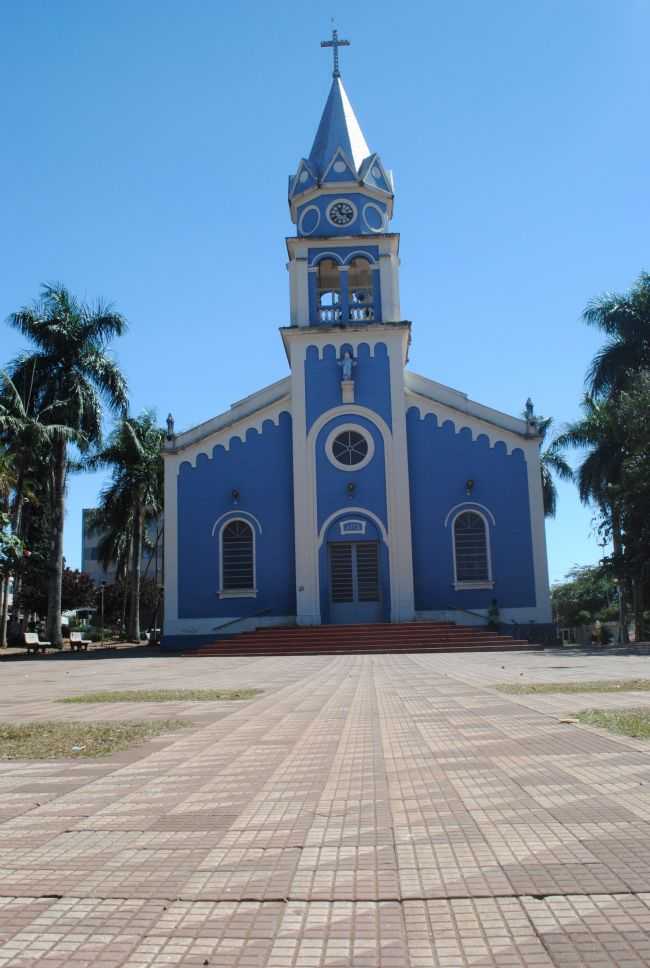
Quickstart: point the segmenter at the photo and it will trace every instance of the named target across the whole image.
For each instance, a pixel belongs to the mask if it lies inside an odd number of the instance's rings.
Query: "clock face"
[[[355,216],[355,212],[354,208],[349,202],[341,200],[331,204],[328,211],[328,217],[332,223],[338,226],[344,226],[352,222]]]

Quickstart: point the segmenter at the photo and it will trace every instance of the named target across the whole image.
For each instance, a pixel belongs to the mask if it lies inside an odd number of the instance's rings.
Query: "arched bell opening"
[[[328,324],[342,322],[342,306],[341,273],[339,265],[332,258],[324,258],[318,263],[317,278],[317,304],[318,322]]]

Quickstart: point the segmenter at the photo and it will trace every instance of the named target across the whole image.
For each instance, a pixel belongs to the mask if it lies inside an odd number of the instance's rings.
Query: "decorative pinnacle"
[[[346,40],[340,40],[338,37],[338,33],[337,29],[333,28],[332,33],[332,40],[321,41],[320,46],[323,48],[333,48],[333,71],[332,76],[336,78],[340,77],[338,48],[344,46],[350,46],[350,41]]]

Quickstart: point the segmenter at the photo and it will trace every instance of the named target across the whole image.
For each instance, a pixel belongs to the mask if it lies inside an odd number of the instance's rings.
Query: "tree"
[[[619,620],[623,641],[627,641],[627,599],[630,593],[622,555],[623,541],[623,530],[619,504],[615,497],[620,482],[625,431],[622,425],[616,402],[608,399],[599,400],[585,393],[582,403],[582,418],[568,425],[556,441],[561,448],[569,447],[586,452],[577,470],[576,475],[580,499],[584,503],[596,506],[601,519],[601,529],[605,535],[611,535],[614,553],[612,563],[621,588]]]
[[[13,457],[6,446],[0,446],[0,512],[8,513],[11,495],[15,488],[17,479],[15,464]]]
[[[607,335],[607,341],[594,358],[588,371],[587,380],[590,394],[597,399],[614,397],[629,384],[630,377],[642,370],[650,369],[650,273],[643,272],[627,294],[607,293],[589,303],[583,313],[583,319],[590,325],[595,325]]]
[[[598,621],[609,621],[616,618],[618,593],[616,583],[609,569],[601,565],[597,566],[574,567],[566,576],[563,581],[555,584],[551,590],[551,599],[556,620],[560,625],[570,627],[578,625],[588,625]]]
[[[90,606],[97,606],[97,589],[91,577],[82,571],[65,567],[63,572],[62,587],[62,609],[69,610]]]
[[[36,403],[34,409],[45,416],[45,422],[57,428],[53,431],[48,463],[48,492],[51,516],[50,549],[48,559],[48,594],[47,637],[55,644],[61,644],[61,604],[63,561],[63,536],[66,484],[69,461],[68,445],[71,440],[84,452],[101,441],[102,402],[115,412],[125,411],[127,404],[126,383],[117,366],[107,353],[107,346],[111,339],[125,332],[126,324],[121,315],[99,302],[94,306],[78,301],[63,285],[43,285],[40,301],[11,314],[7,322],[31,340],[36,349],[30,354],[24,354],[12,363],[11,378],[24,394],[26,387],[32,387]]]
[[[137,417],[127,417],[122,420],[109,439],[108,444],[93,460],[93,465],[112,468],[112,480],[102,493],[97,522],[111,529],[104,537],[104,549],[111,546],[122,555],[126,546],[129,553],[128,565],[129,603],[127,633],[130,639],[137,641],[140,637],[140,603],[142,552],[146,531],[146,523],[160,517],[163,505],[163,473],[162,450],[165,431],[156,425],[155,413],[146,412]]]
[[[155,625],[160,607],[161,589],[156,582],[143,576],[141,581],[140,592],[140,609],[143,629]],[[120,580],[106,586],[104,597],[106,622],[111,626],[122,627],[122,610],[125,592],[128,594],[128,581]]]
[[[552,418],[539,417],[537,421],[537,427],[542,439],[542,448],[540,452],[540,464],[542,479],[542,488],[544,512],[545,517],[555,517],[557,509],[557,491],[554,476],[562,480],[569,481],[573,480],[573,471],[566,459],[563,447],[558,438],[554,439],[545,447],[543,446],[552,425]]]
[[[615,403],[620,435],[622,442],[618,480],[609,487],[611,502],[621,530],[621,543],[612,557],[631,579],[636,641],[644,640],[646,636],[646,605],[650,600],[650,370],[637,375],[633,386],[621,392]]]
[[[12,500],[6,495],[7,506],[10,513],[10,526],[15,536],[24,538],[23,513],[26,502],[38,502],[44,494],[43,482],[47,480],[47,462],[54,437],[56,433],[67,440],[74,439],[74,433],[67,427],[45,422],[48,411],[36,412],[33,379],[21,392],[6,372],[0,370],[0,439],[4,442],[3,457],[11,462],[10,492]],[[7,642],[8,588],[11,575],[7,575],[4,580],[5,590],[1,598],[0,619],[0,645],[5,646]],[[15,576],[14,592],[18,593],[20,576]]]
[[[553,421],[551,417],[534,416],[532,401],[529,397],[522,415],[528,425],[536,431],[540,438],[540,464],[544,517],[555,517],[557,509],[557,490],[554,479],[555,475],[562,480],[573,480],[573,472],[565,457],[562,446],[557,439],[553,440],[543,449],[542,448],[550,431]]]
[[[593,359],[586,378],[589,391],[583,402],[583,418],[568,428],[563,436],[567,445],[589,449],[579,468],[578,479],[581,500],[596,504],[601,518],[600,529],[604,536],[611,536],[613,552],[609,559],[621,582],[620,623],[625,638],[627,629],[626,600],[633,600],[637,640],[643,636],[645,588],[647,581],[649,543],[644,524],[650,508],[646,502],[645,481],[650,473],[647,421],[641,416],[648,403],[647,373],[650,369],[650,274],[643,272],[627,294],[607,293],[589,303],[583,314],[584,321],[599,328],[608,336],[606,342]]]
[[[15,567],[16,561],[22,553],[23,549],[22,543],[18,537],[11,532],[9,515],[5,512],[0,510],[0,577],[4,578],[9,576]]]

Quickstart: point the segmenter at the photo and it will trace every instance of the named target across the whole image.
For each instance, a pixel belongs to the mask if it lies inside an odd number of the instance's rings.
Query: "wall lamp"
[[[473,479],[468,479],[465,483],[466,495],[471,497],[474,488],[475,482]]]
[[[353,496],[355,494],[356,490],[356,484],[352,482],[348,482],[346,486],[346,489],[349,496]]]
[[[235,488],[231,491],[231,495],[233,503],[233,504],[237,505],[239,501],[240,495],[240,494],[239,490]]]

